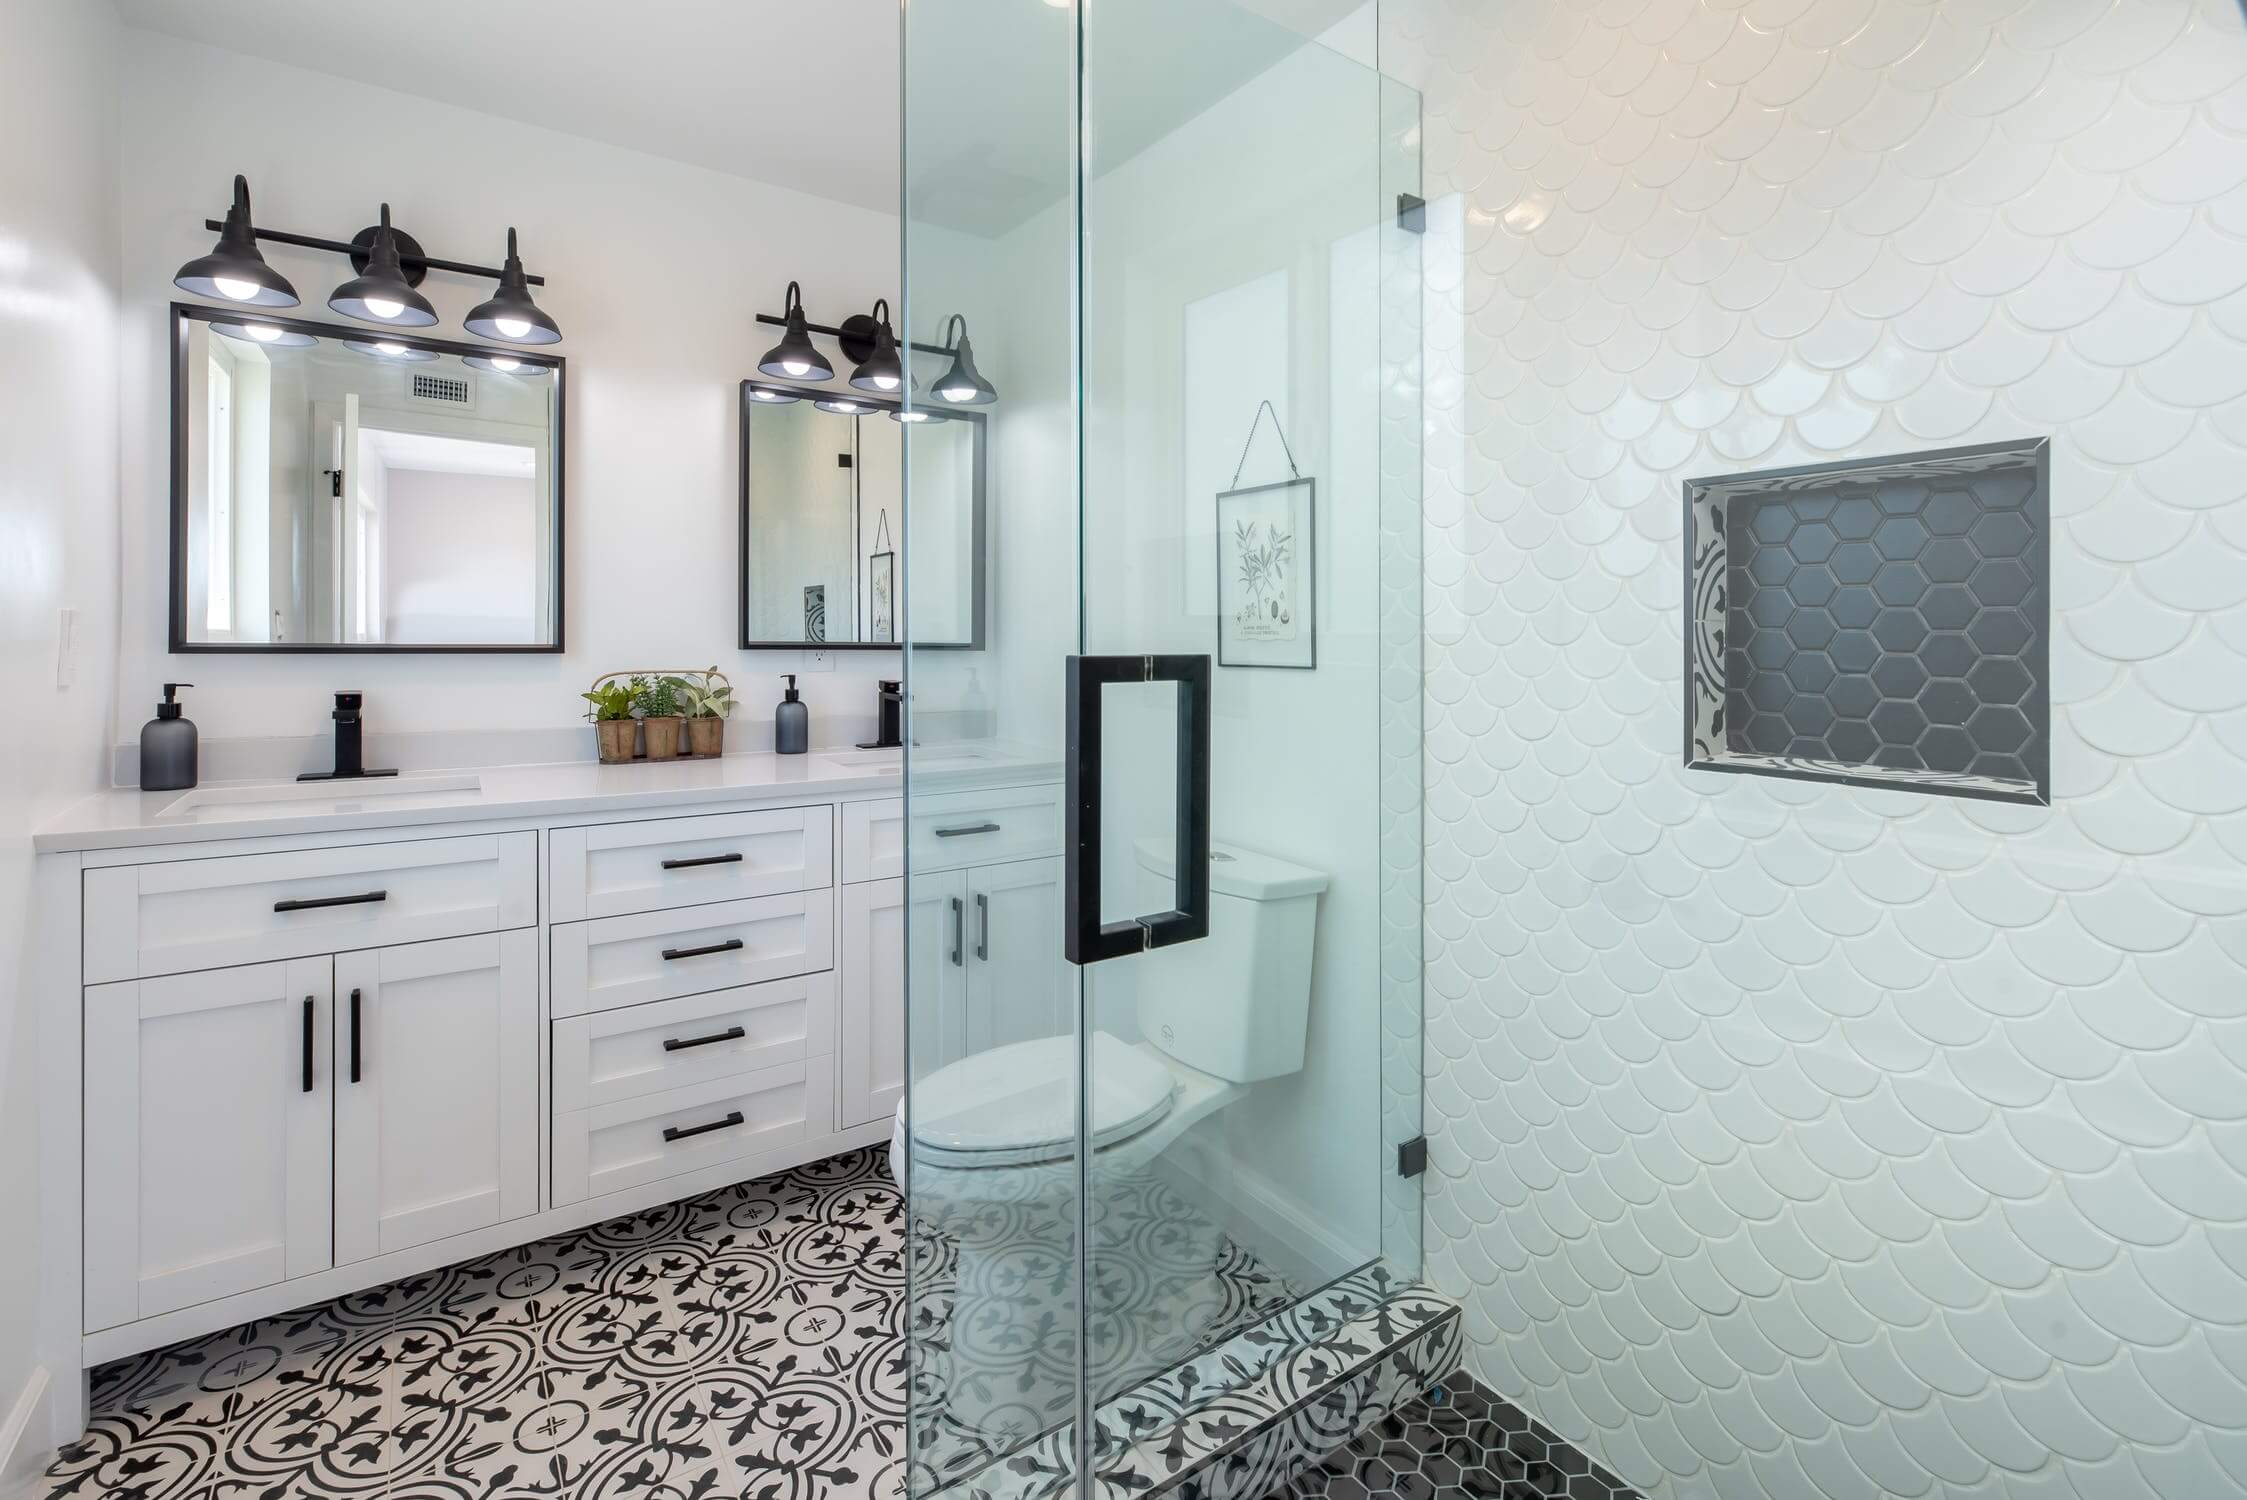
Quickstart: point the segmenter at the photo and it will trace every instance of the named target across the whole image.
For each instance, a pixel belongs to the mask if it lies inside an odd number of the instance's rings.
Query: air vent
[[[473,410],[476,405],[475,382],[463,376],[415,371],[408,374],[408,399],[415,403],[436,405],[458,410],[462,409]]]

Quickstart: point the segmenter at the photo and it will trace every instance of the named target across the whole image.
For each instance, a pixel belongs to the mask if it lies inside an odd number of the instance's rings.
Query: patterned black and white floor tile
[[[136,1357],[95,1371],[90,1432],[58,1457],[41,1492],[51,1500],[713,1500],[892,1500],[904,1492],[909,1320],[917,1319],[924,1360],[951,1359],[956,1315],[998,1320],[1006,1279],[961,1291],[962,1263],[977,1276],[1011,1258],[996,1239],[963,1254],[957,1228],[906,1236],[904,1208],[880,1149],[855,1152]],[[1148,1195],[1108,1210],[1120,1223],[1163,1221],[1208,1247],[1193,1308],[1154,1296],[1138,1321],[1117,1301],[1111,1336],[1095,1336],[1119,1369],[1193,1353],[1180,1339],[1219,1338],[1289,1299],[1289,1290],[1223,1237],[1203,1238],[1184,1202]],[[996,1420],[994,1402],[950,1400],[957,1383],[938,1378],[915,1404],[930,1431],[964,1451],[1003,1453],[1040,1435],[1036,1408]],[[1074,1361],[1073,1339],[1019,1350],[1015,1329],[994,1369],[1018,1381],[1042,1361]],[[1021,1258],[1035,1263],[1052,1248],[1035,1235],[1021,1242]],[[1151,1284],[1191,1273],[1191,1253]],[[906,1299],[910,1254],[916,1306]]]
[[[1269,1500],[1641,1500],[1640,1493],[1464,1372],[1455,1372],[1423,1394],[1372,1424],[1345,1446],[1271,1492]]]

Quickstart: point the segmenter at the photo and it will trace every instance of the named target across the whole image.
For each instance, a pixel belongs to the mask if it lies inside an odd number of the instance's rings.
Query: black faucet
[[[859,743],[858,748],[867,749],[896,748],[902,746],[902,711],[903,697],[901,680],[878,680],[878,732],[876,741]]]
[[[363,763],[363,726],[361,718],[363,693],[353,690],[338,690],[335,695],[335,707],[331,715],[335,723],[334,740],[334,767],[333,771],[299,774],[298,781],[315,781],[397,776],[396,769],[366,769]]]

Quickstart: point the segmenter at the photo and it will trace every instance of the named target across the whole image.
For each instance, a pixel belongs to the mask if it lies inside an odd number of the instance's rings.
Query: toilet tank
[[[1208,937],[1148,952],[1136,960],[1139,1023],[1146,1041],[1193,1069],[1242,1084],[1299,1071],[1303,1063],[1319,895],[1329,883],[1326,874],[1214,839],[1211,845],[1211,911]],[[1173,842],[1166,837],[1137,841],[1141,911],[1167,910],[1174,903]]]

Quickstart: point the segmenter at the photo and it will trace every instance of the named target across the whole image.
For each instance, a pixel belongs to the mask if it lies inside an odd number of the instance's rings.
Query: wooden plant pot
[[[637,724],[635,720],[627,718],[619,720],[603,720],[596,723],[599,762],[603,764],[628,763],[635,759]]]
[[[650,716],[641,720],[645,735],[645,754],[649,761],[665,761],[678,758],[680,751],[680,727],[684,721],[682,716]]]
[[[686,720],[689,753],[696,757],[716,757],[722,754],[724,720],[716,717],[697,716]]]

